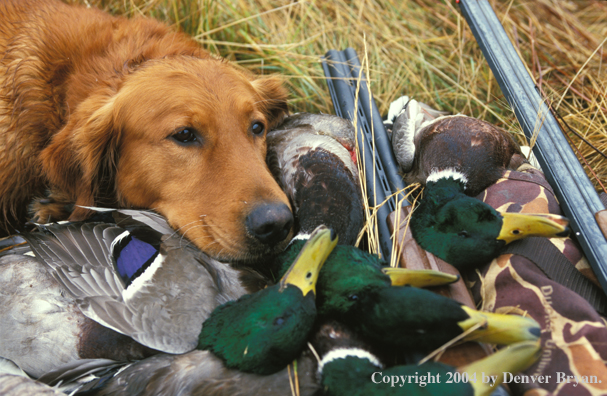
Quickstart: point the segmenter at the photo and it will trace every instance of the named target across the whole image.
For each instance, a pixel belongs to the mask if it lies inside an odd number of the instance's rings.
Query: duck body
[[[117,223],[78,223],[45,226],[45,231],[25,235],[38,258],[16,255],[3,257],[0,269],[2,314],[0,318],[3,334],[0,355],[13,360],[31,375],[37,376],[57,366],[85,358],[107,358],[117,360],[140,359],[159,352],[182,353],[196,348],[202,323],[216,307],[250,292],[239,278],[244,273],[212,259],[177,236],[160,216],[147,212],[122,210],[114,212]]]
[[[347,120],[331,115],[301,113],[288,117],[282,124],[267,134],[268,150],[267,160],[271,171],[291,201],[296,218],[296,228],[299,233],[310,233],[317,225],[324,224],[338,232],[340,244],[354,245],[364,222],[362,198],[355,153],[355,133],[353,125]]]
[[[412,170],[406,177],[407,182],[419,182],[427,179],[429,170],[453,168],[465,174],[468,179],[466,192],[471,196],[475,196],[500,178],[507,169],[515,169],[525,161],[519,147],[510,134],[484,121],[461,115],[443,117],[429,124],[416,135],[415,144],[419,151],[415,158]]]
[[[447,115],[411,98],[396,119],[393,126],[392,139],[396,157],[401,167],[406,182],[425,184],[431,172],[452,168],[467,177],[466,195],[475,196],[498,180],[507,169],[515,169],[526,161],[518,145],[509,133],[487,122],[463,115]]]

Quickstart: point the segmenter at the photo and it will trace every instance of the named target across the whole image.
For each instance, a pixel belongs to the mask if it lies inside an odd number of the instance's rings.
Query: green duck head
[[[365,350],[357,348],[341,348],[332,350],[323,357],[318,369],[324,394],[328,396],[355,395],[375,395],[386,396],[390,395],[429,396],[489,396],[503,380],[503,372],[515,374],[528,368],[538,359],[541,349],[538,342],[521,342],[499,351],[467,366],[457,368],[436,362],[429,362],[421,364],[397,366],[383,368],[377,358]],[[467,378],[468,381],[453,381],[456,372],[460,373],[461,378]],[[496,378],[495,382],[483,381],[483,376]]]
[[[457,172],[453,172],[444,177],[428,179],[423,199],[412,215],[410,223],[413,236],[420,246],[462,271],[477,267],[494,259],[506,244],[525,237],[534,236],[559,237],[568,235],[567,220],[561,216],[545,214],[537,215],[510,213],[501,213],[481,201],[464,194],[466,184],[464,176]]]
[[[517,341],[538,339],[540,327],[533,319],[513,315],[479,314],[448,298],[423,289],[397,285],[415,283],[416,271],[385,268],[385,263],[376,256],[351,246],[336,246],[327,259],[319,275],[316,304],[319,315],[340,320],[365,337],[381,344],[387,341],[403,348],[412,348],[420,350],[430,350],[436,348],[469,330],[469,338],[499,344],[509,344]],[[421,271],[419,276],[426,278],[425,282],[431,284],[434,277],[445,283],[456,281],[458,277],[440,273],[428,275],[426,271]],[[283,257],[282,266],[289,265],[290,259],[304,242],[300,240],[293,243]]]
[[[473,310],[451,299],[427,290],[411,287],[399,287],[393,286],[369,288],[360,286],[365,280],[360,278],[358,283],[352,282],[339,284],[340,290],[334,286],[331,292],[340,296],[329,296],[323,303],[323,313],[328,316],[338,318],[367,339],[384,348],[410,349],[427,352],[437,348],[459,337],[463,339],[504,345],[521,341],[536,340],[540,335],[541,328],[536,321],[530,318],[513,315],[495,314]],[[320,292],[317,300],[320,306]],[[319,279],[319,291],[322,286]]]
[[[319,275],[316,302],[319,316],[337,312],[347,312],[356,304],[359,297],[390,286],[403,286],[408,285],[417,287],[443,285],[458,281],[458,276],[430,270],[415,270],[388,267],[386,262],[382,260],[377,256],[352,246],[339,245],[335,247],[327,259]],[[306,239],[300,239],[294,241],[278,260],[282,269],[278,273],[284,273],[304,244]]]
[[[265,375],[277,372],[297,357],[305,343],[316,318],[315,295],[315,287],[320,269],[329,254],[337,242],[337,237],[333,231],[320,226],[312,235],[284,276],[277,284],[250,295],[245,295],[238,300],[229,302],[217,308],[204,323],[199,339],[198,349],[209,350],[222,359],[228,367],[244,371]]]

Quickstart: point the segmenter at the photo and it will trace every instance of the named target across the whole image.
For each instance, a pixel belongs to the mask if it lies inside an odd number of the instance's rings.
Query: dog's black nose
[[[273,204],[263,204],[258,206],[250,212],[246,219],[245,223],[248,230],[254,237],[262,243],[268,245],[274,245],[284,240],[287,236],[293,224],[293,216],[288,206],[282,203],[275,203]]]

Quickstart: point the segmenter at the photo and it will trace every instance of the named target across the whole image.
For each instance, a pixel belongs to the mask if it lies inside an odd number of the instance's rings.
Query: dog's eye
[[[259,122],[254,122],[251,127],[251,131],[256,135],[260,135],[264,132],[265,128],[263,124]]]
[[[197,141],[196,132],[193,128],[184,128],[171,135],[171,139],[172,138],[179,143],[185,144],[189,144],[193,143]]]

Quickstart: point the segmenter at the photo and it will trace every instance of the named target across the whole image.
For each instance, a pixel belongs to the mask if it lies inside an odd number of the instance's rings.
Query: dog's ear
[[[287,106],[288,93],[287,89],[284,87],[281,79],[275,76],[269,77],[261,77],[252,81],[252,84],[260,98],[258,103],[261,107],[261,111],[265,113],[269,123],[268,128],[271,129],[280,123],[288,114],[288,104]]]
[[[115,127],[114,108],[115,95],[110,94],[99,94],[91,96],[79,105],[77,109],[70,116],[69,120],[63,129],[54,136],[47,147],[41,153],[41,163],[51,185],[65,192],[75,200],[76,206],[69,219],[73,221],[82,220],[90,216],[90,211],[77,206],[96,206],[102,181],[112,180],[112,173],[115,166],[120,129]]]

